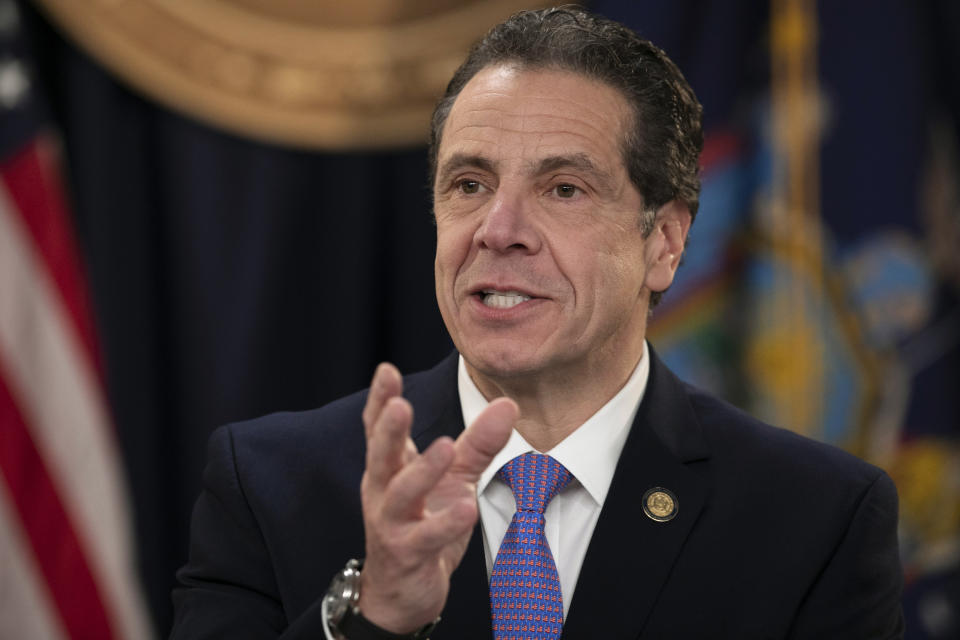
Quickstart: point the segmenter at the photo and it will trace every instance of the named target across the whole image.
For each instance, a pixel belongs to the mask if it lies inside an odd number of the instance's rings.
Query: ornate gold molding
[[[242,136],[299,147],[330,149],[385,148],[424,143],[432,106],[471,44],[495,23],[519,9],[550,4],[512,0],[222,0],[35,0],[64,32],[124,81],[166,106]]]

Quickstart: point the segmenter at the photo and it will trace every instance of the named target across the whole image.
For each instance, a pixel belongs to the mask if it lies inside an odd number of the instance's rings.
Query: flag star
[[[23,102],[30,88],[30,81],[23,64],[17,60],[10,59],[0,62],[0,106],[10,110]]]

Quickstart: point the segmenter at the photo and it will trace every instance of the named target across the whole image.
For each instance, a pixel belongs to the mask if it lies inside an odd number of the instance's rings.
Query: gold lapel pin
[[[642,499],[643,512],[651,519],[657,522],[666,522],[671,520],[677,515],[678,509],[678,501],[676,495],[669,490],[661,487],[655,487],[646,491]]]

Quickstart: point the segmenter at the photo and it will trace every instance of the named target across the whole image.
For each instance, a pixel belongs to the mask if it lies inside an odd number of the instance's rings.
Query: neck
[[[467,372],[487,401],[507,395],[518,404],[521,413],[515,429],[538,451],[543,452],[551,449],[577,429],[619,392],[630,377],[643,355],[643,340],[638,348],[626,350],[591,367],[577,367],[576,371],[556,370],[504,377],[481,372],[466,361]]]

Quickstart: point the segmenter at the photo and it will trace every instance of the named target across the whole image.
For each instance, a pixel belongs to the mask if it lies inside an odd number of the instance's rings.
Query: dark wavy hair
[[[694,218],[698,209],[700,186],[698,161],[703,144],[701,119],[702,108],[693,91],[678,68],[663,51],[625,26],[574,6],[520,12],[494,27],[471,49],[466,59],[454,74],[432,115],[429,160],[431,183],[436,175],[438,150],[445,123],[455,100],[465,85],[481,70],[490,66],[508,64],[523,68],[568,70],[603,82],[619,90],[633,108],[633,124],[624,136],[622,152],[630,178],[644,200],[645,210],[640,224],[646,235],[653,229],[655,210],[676,198],[685,203]]]

